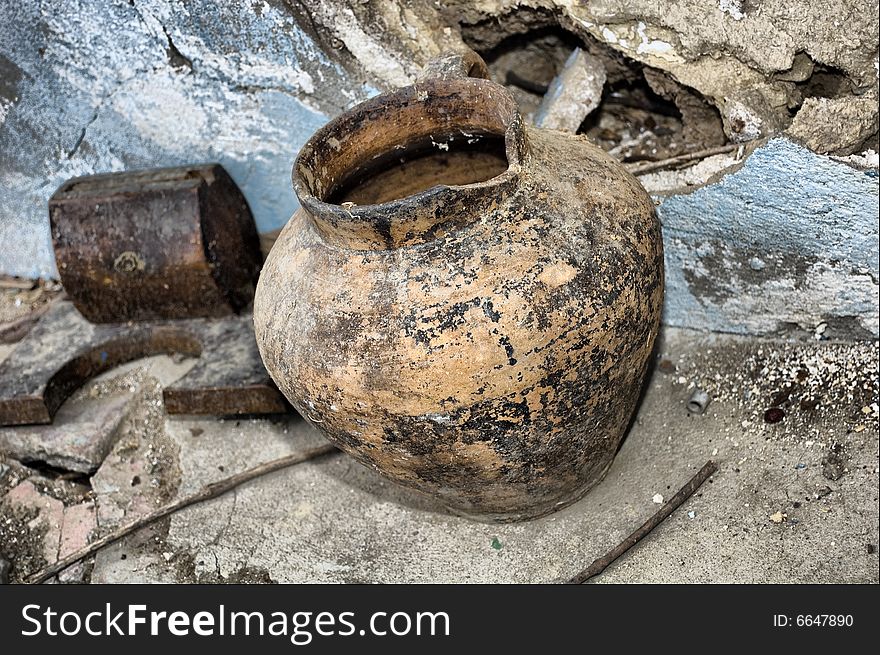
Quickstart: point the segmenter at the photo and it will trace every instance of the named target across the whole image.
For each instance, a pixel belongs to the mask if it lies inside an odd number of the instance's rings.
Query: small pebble
[[[652,502],[656,504],[663,504],[664,500],[664,499],[663,495],[658,493],[659,494],[655,494],[652,498]]]

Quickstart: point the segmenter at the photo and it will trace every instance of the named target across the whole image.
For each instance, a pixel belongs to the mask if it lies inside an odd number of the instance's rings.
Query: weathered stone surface
[[[57,468],[84,473],[92,473],[98,468],[111,447],[118,427],[125,415],[130,396],[119,396],[97,399],[81,399],[64,404],[57,412],[54,425],[27,426],[0,428],[0,451],[19,460],[29,462],[43,462]]]
[[[878,331],[878,179],[875,171],[864,171],[813,153],[784,139],[774,139],[747,158],[741,168],[694,192],[664,198],[658,210],[663,224],[667,277],[665,319],[669,324],[738,333],[767,334],[795,327],[812,332],[822,321],[835,328],[841,336],[877,337]]]
[[[0,271],[22,274],[55,274],[44,203],[61,181],[76,175],[128,168],[220,160],[243,190],[262,230],[279,227],[297,207],[288,183],[291,159],[304,141],[329,116],[374,93],[412,80],[429,57],[461,43],[461,29],[484,23],[498,40],[533,28],[536,11],[543,9],[547,24],[559,24],[577,36],[665,72],[710,99],[720,110],[730,137],[742,140],[787,127],[791,112],[813,148],[846,153],[877,118],[877,6],[874,0],[836,0],[832,3],[746,2],[739,0],[685,0],[672,4],[655,0],[606,0],[584,3],[567,0],[532,0],[527,6],[499,0],[442,2],[387,0],[365,3],[338,0],[218,5],[207,0],[69,3],[26,1],[4,4],[0,32],[0,244]],[[767,300],[781,306],[789,295],[788,286],[743,285],[739,292],[757,307]],[[825,160],[800,157],[798,163],[806,194],[821,186]],[[691,317],[682,303],[666,311],[676,324],[705,327],[702,311]],[[841,107],[837,116],[807,125],[813,107],[825,104]],[[757,223],[779,231],[778,213],[752,208]],[[691,294],[678,270],[670,278],[670,296]],[[708,324],[730,330],[749,329],[739,320],[716,319]],[[796,268],[810,267],[809,256],[799,252],[791,264]],[[806,205],[802,224],[823,219]],[[837,87],[820,89],[813,84],[824,75]],[[835,248],[818,240],[809,253]],[[695,223],[688,229],[699,237],[702,225]],[[771,167],[764,175],[773,179],[778,172]],[[858,273],[853,285],[864,287]]]
[[[878,103],[876,97],[846,98],[808,98],[796,115],[786,134],[799,141],[815,152],[823,154],[829,153],[847,155],[857,152],[866,140],[878,132],[878,114],[870,110],[876,109]]]

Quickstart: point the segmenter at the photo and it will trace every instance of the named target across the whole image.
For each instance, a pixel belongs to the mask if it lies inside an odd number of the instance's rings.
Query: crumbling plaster
[[[822,155],[847,155],[876,145],[878,70],[877,0],[836,0],[827,4],[773,0],[587,1],[282,0],[224,3],[214,0],[24,0],[1,7],[0,39],[0,273],[51,276],[55,274],[45,206],[47,197],[68,177],[103,171],[220,160],[243,190],[263,231],[281,226],[297,206],[288,181],[292,158],[316,127],[355,102],[412,80],[428,57],[462,44],[460,27],[490,21],[502,35],[529,28],[537,9],[580,37],[598,41],[699,91],[719,109],[730,140],[764,139],[782,132],[806,148],[778,138],[758,147],[740,167],[687,194],[660,194],[668,262],[667,322],[677,325],[750,333],[778,332],[795,327],[811,330],[824,321],[841,327],[841,336],[877,336],[877,164],[865,171]],[[831,69],[848,87],[832,98],[802,98],[803,83],[818,65]]]

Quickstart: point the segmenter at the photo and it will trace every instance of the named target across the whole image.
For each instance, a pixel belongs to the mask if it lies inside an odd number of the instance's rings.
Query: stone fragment
[[[787,134],[817,153],[824,154],[850,155],[854,153],[862,143],[878,130],[877,96],[867,95],[862,97],[820,98],[807,98],[794,118]]]
[[[0,505],[13,511],[36,511],[36,516],[28,523],[28,529],[34,531],[44,531],[43,538],[42,556],[48,564],[56,561],[58,555],[64,516],[64,506],[61,501],[43,494],[28,480],[24,480],[9,491],[0,501]]]
[[[130,395],[119,395],[106,398],[74,400],[60,407],[53,424],[47,425],[0,428],[0,450],[13,458],[27,462],[43,462],[57,468],[89,474],[97,470],[112,445],[118,428],[126,413]]]
[[[535,116],[535,124],[539,127],[559,130],[575,133],[588,115],[597,108],[601,100],[602,92],[606,79],[606,72],[604,66],[598,59],[592,57],[577,47],[568,58],[561,73],[553,80]]]
[[[58,555],[59,559],[66,557],[87,545],[91,534],[97,527],[95,502],[85,502],[65,508]],[[58,574],[58,581],[67,583],[82,582],[85,574],[85,562],[79,562],[65,569]]]

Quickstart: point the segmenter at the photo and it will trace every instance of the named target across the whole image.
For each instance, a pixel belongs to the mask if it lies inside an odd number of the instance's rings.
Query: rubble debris
[[[59,546],[63,521],[64,505],[61,501],[41,493],[30,480],[23,480],[10,490],[0,501],[0,554],[13,564],[12,573],[13,580],[19,580],[45,564],[56,560]]]
[[[852,343],[804,341],[794,343],[759,341],[744,338],[731,341],[732,355],[719,362],[711,347],[693,349],[681,355],[676,363],[680,375],[676,380],[690,389],[703,388],[718,402],[731,403],[743,413],[743,429],[753,425],[761,425],[777,439],[795,441],[826,448],[831,448],[827,435],[829,427],[843,423],[851,432],[852,438],[880,430],[880,414],[872,410],[880,395],[880,380],[876,374],[880,363],[880,345],[877,341]]]
[[[664,500],[664,498],[662,494],[656,493],[652,498],[652,502],[656,504],[663,504]]]
[[[560,130],[572,133],[576,133],[583,122],[600,104],[606,79],[606,71],[601,60],[588,54],[580,48],[575,48],[569,57],[559,75],[553,80],[536,113],[534,122],[537,127]]]
[[[110,449],[117,430],[125,415],[130,396],[120,395],[114,397],[65,403],[58,411],[55,425],[25,426],[10,428],[0,428],[0,451],[24,463],[41,462],[56,468],[87,474],[92,473],[97,469]]]
[[[0,501],[0,556],[10,564],[8,572],[14,581],[22,581],[36,570],[85,545],[96,526],[95,505],[90,499],[85,502],[74,501],[68,507],[62,501],[47,494],[36,479],[27,479],[19,482]],[[86,567],[78,566],[63,572],[59,578],[60,582],[83,582],[85,577]]]
[[[773,523],[780,524],[784,522],[787,518],[787,514],[780,510],[770,515],[769,518]]]
[[[606,79],[600,102],[578,128],[594,143],[624,162],[661,160],[723,144],[726,140],[720,114],[714,103],[700,92],[681,83],[673,76],[630,57],[625,51],[593,38],[579,29],[571,30],[550,11],[519,6],[511,14],[487,16],[462,23],[462,40],[486,58],[493,80],[506,85],[515,98],[525,120],[531,120],[535,116],[552,81],[565,68],[565,63],[575,48],[581,49],[603,66]]]
[[[38,320],[48,309],[53,301],[64,295],[59,284],[55,282],[44,280],[21,280],[30,284],[29,288],[13,286],[6,288],[0,288],[0,344],[8,344],[15,343],[23,338]]]
[[[234,181],[218,163],[198,166],[115,173],[70,179],[48,200],[53,242],[60,279],[77,309],[90,321],[96,323],[226,316],[238,312],[251,302],[262,261],[257,230],[246,202]]]
[[[822,473],[824,477],[830,480],[835,481],[841,478],[845,472],[845,463],[842,454],[842,448],[839,443],[835,443],[831,447],[826,455],[822,458]]]
[[[184,377],[164,390],[166,410],[173,414],[258,414],[287,412],[288,406],[263,367],[254,337],[251,317],[247,314],[220,319],[193,319],[185,321],[107,325],[94,325],[85,320],[70,302],[62,301],[55,304],[10,355],[0,365],[0,425],[19,425],[51,422],[55,413],[66,398],[87,380],[122,363],[150,355],[177,352],[200,358]]]
[[[692,414],[700,415],[704,413],[711,401],[711,398],[705,390],[697,388],[691,395],[687,402],[687,411]]]
[[[334,445],[325,444],[306,451],[289,455],[264,463],[242,472],[208,485],[197,492],[174,500],[128,522],[118,528],[87,545],[83,544],[80,548],[60,558],[53,564],[33,575],[29,582],[36,583],[43,582],[59,572],[73,565],[104,547],[138,530],[182,509],[222,495],[247,482],[276,471],[320,457],[339,452]]]

